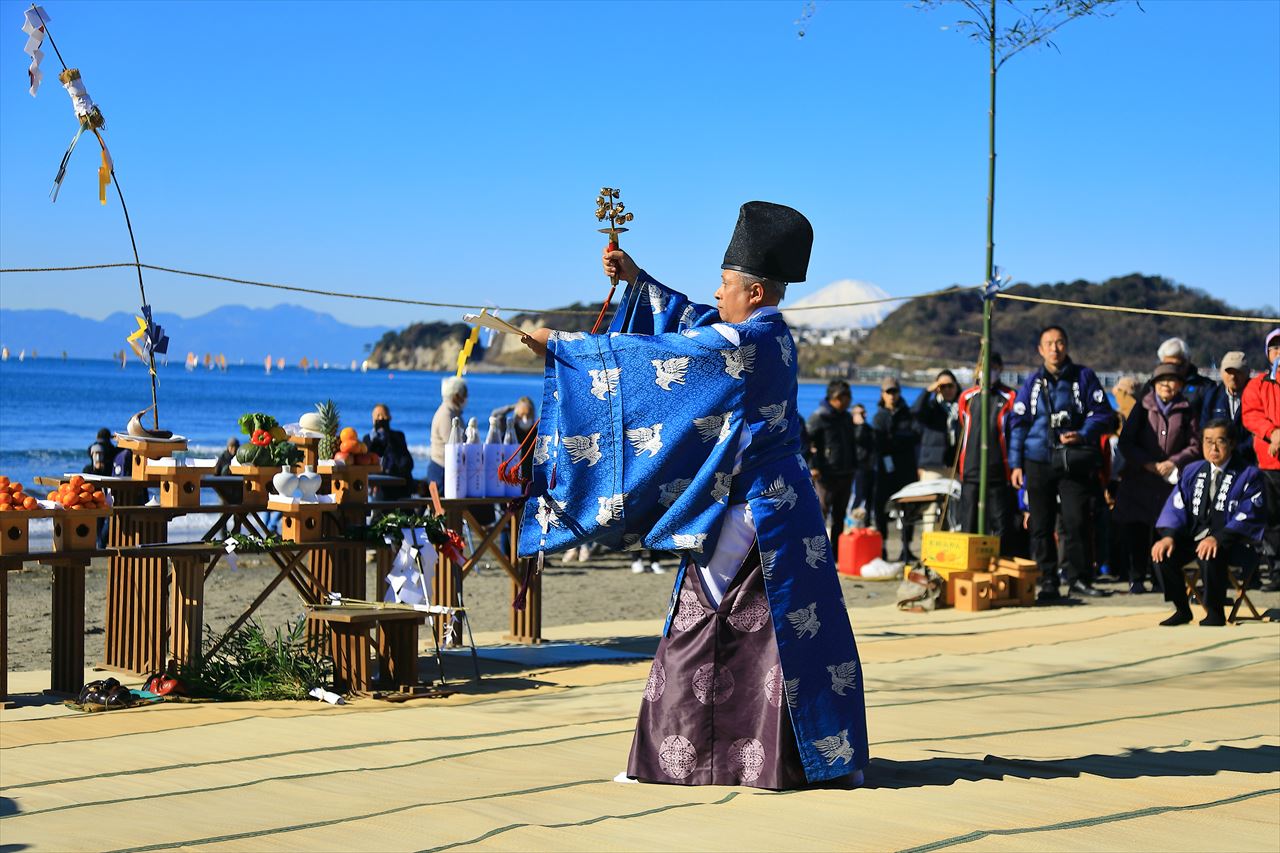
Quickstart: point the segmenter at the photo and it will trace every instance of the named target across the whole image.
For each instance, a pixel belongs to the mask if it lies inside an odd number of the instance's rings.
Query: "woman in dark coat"
[[[1129,547],[1131,556],[1130,589],[1132,593],[1145,592],[1144,580],[1149,571],[1155,522],[1176,481],[1177,472],[1201,456],[1198,415],[1191,403],[1182,394],[1184,383],[1181,372],[1172,364],[1160,364],[1154,371],[1150,385],[1131,410],[1119,437],[1119,449],[1124,461],[1112,523],[1123,526],[1124,534],[1121,538]]]
[[[918,480],[917,464],[920,438],[911,410],[902,399],[900,387],[896,379],[886,378],[882,383],[881,399],[872,421],[877,453],[877,474],[874,495],[876,526],[885,541],[885,555],[887,559],[888,520],[886,505],[890,496],[908,484]],[[914,525],[904,524],[902,529],[900,561],[914,560],[910,547]]]

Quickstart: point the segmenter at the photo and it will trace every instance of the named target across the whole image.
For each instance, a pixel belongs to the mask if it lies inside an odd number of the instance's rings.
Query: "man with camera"
[[[1037,347],[1044,365],[1027,378],[1015,398],[1009,440],[1009,462],[1014,489],[1027,488],[1032,553],[1041,570],[1041,589],[1037,602],[1047,603],[1060,600],[1057,545],[1061,547],[1069,593],[1090,597],[1104,594],[1093,588],[1087,544],[1091,522],[1088,509],[1102,461],[1100,441],[1115,415],[1093,370],[1073,362],[1068,355],[1068,336],[1063,328],[1052,324],[1041,331]],[[1059,544],[1053,541],[1060,512],[1063,521]]]

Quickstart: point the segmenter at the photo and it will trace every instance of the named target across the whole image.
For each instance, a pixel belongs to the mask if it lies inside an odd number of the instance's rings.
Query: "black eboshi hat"
[[[722,265],[722,269],[733,270],[785,283],[805,282],[813,239],[812,226],[804,216],[793,208],[769,202],[751,201],[743,205]]]

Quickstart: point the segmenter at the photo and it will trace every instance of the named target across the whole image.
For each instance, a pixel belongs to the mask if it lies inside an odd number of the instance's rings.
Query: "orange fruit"
[[[0,505],[9,505],[12,499],[9,494],[0,492]]]
[[[104,504],[105,501],[105,494],[102,490],[98,490],[93,492],[92,496],[94,500]]]
[[[339,438],[344,441],[356,441],[358,437],[357,432],[353,427],[345,427],[339,434]]]
[[[9,491],[12,493],[20,493],[23,489],[23,483],[13,483],[8,486]]]
[[[83,477],[78,474],[71,476],[69,483],[71,485],[78,488],[84,481]]]
[[[24,499],[23,508],[26,510],[32,510],[37,508],[38,504],[37,500],[33,497],[29,496]]]
[[[57,491],[50,491],[47,495],[47,500],[54,501],[58,500],[59,494]]]
[[[0,512],[11,511],[12,507],[7,504],[0,504]]]
[[[7,476],[0,476],[0,487],[7,487],[10,481]]]

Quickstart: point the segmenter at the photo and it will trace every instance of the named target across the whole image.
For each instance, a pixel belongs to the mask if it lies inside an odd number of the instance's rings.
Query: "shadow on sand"
[[[960,781],[1000,780],[1007,778],[1048,780],[1088,775],[1112,779],[1134,779],[1142,777],[1174,777],[1211,776],[1224,771],[1265,774],[1273,773],[1280,769],[1280,746],[1260,745],[1255,747],[1222,746],[1209,750],[1181,751],[1134,749],[1118,755],[1096,754],[1044,761],[1005,758],[990,754],[981,759],[938,757],[914,761],[898,761],[873,758],[867,771],[867,788],[901,789],[950,785]]]

